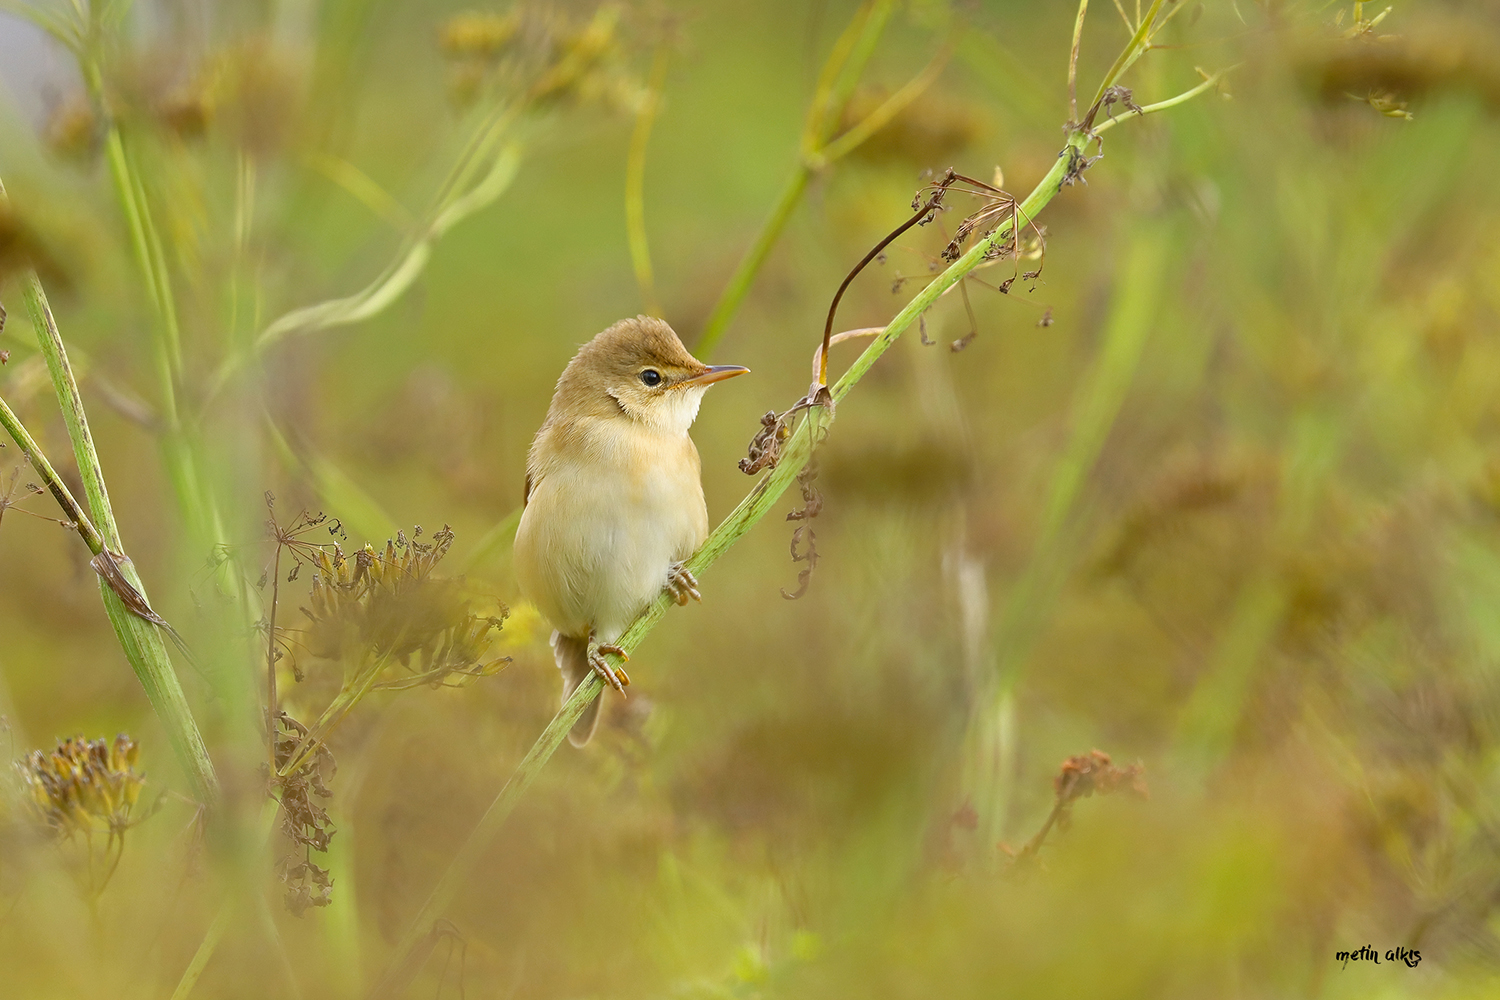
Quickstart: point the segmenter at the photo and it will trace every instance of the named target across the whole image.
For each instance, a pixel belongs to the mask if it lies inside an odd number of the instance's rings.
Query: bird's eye
[[[654,387],[658,385],[662,382],[662,377],[658,371],[649,368],[642,371],[639,376],[640,380],[648,387]]]

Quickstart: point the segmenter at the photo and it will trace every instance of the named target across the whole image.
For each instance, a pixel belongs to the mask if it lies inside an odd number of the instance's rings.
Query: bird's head
[[[692,356],[666,322],[652,317],[640,316],[615,323],[583,346],[561,376],[553,406],[562,418],[605,414],[632,419],[662,431],[685,433],[695,418],[704,393],[712,384],[749,371],[742,366],[707,366]]]

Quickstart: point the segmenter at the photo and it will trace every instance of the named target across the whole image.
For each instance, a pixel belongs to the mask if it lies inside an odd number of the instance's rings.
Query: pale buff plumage
[[[701,485],[699,455],[688,433],[708,386],[745,370],[734,366],[708,367],[691,356],[665,321],[643,316],[618,322],[583,346],[561,375],[545,421],[529,453],[526,503],[515,540],[515,568],[523,592],[554,627],[553,649],[564,678],[564,702],[593,669],[614,681],[593,647],[615,642],[638,613],[667,585],[675,566],[692,554],[708,534],[708,518]],[[597,699],[569,734],[576,746],[587,742],[597,722]]]

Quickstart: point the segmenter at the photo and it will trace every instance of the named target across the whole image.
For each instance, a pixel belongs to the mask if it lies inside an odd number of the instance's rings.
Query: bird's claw
[[[590,665],[606,684],[623,695],[625,687],[630,684],[630,678],[623,668],[612,667],[604,658],[604,654],[612,652],[628,662],[630,656],[623,648],[612,644],[594,644],[589,650],[588,658]]]
[[[680,606],[685,606],[689,599],[701,602],[701,594],[698,588],[698,584],[692,573],[681,563],[673,564],[669,571],[665,588],[670,597]]]

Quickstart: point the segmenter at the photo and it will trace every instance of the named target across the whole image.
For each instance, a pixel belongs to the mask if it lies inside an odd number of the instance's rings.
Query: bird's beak
[[[704,386],[750,372],[748,368],[741,366],[729,365],[709,366],[706,371],[696,376],[684,380],[677,384],[685,386]]]

